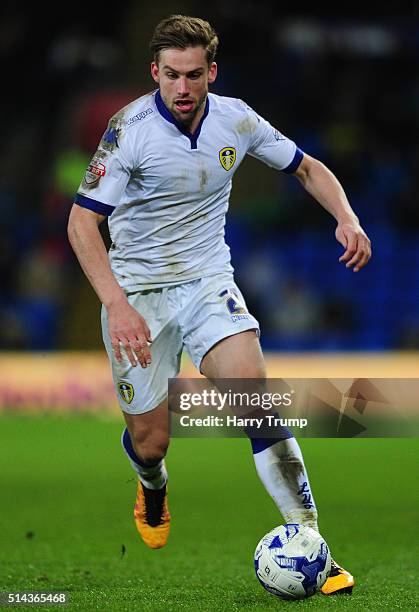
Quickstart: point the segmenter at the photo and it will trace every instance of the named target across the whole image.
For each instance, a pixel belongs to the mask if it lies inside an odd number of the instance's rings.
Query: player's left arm
[[[361,226],[357,217],[351,207],[341,184],[332,172],[320,161],[304,153],[302,161],[294,174],[299,180],[307,192],[329,212],[337,220],[337,227],[335,233],[336,239],[344,246],[345,251],[338,261],[346,263],[347,268],[353,267],[354,272],[357,272],[367,264],[371,256],[371,243]]]

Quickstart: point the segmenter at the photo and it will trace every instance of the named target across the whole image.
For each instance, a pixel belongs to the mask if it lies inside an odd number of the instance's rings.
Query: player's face
[[[204,111],[206,98],[208,93],[208,84],[214,82],[217,74],[217,66],[214,61],[209,67],[206,57],[206,51],[201,45],[184,49],[168,49],[161,51],[158,64],[154,61],[151,66],[151,73],[153,78],[159,85],[160,93],[165,104],[177,120],[193,131],[197,126]]]

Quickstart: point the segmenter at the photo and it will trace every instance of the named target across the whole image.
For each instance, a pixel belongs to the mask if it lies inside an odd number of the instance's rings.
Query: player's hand
[[[367,264],[371,257],[371,243],[364,231],[356,220],[343,222],[338,224],[335,234],[338,241],[345,247],[345,251],[338,261],[345,263],[347,268],[353,267],[353,271],[357,272]]]
[[[114,353],[118,362],[122,362],[122,358],[121,347],[125,350],[127,356],[130,362],[134,367],[139,363],[143,369],[151,364],[151,356],[149,348],[149,344],[152,342],[151,333],[144,318],[125,300],[118,303],[108,308],[108,324],[109,332]]]

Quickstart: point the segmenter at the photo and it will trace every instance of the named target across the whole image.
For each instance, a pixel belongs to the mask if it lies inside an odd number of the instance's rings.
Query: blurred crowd
[[[343,248],[334,240],[335,221],[314,202],[295,179],[272,170],[249,158],[236,173],[226,231],[239,284],[250,309],[261,322],[263,347],[278,350],[369,350],[419,348],[419,207],[416,200],[419,184],[419,155],[416,141],[419,124],[419,15],[337,16],[279,12],[269,2],[218,2],[210,8],[164,2],[144,15],[139,5],[128,1],[118,14],[96,11],[94,19],[75,9],[63,20],[40,16],[38,7],[24,9],[5,3],[0,28],[0,58],[5,89],[3,96],[3,136],[0,147],[0,210],[2,220],[0,242],[0,350],[87,348],[100,347],[98,303],[68,245],[66,227],[72,198],[110,116],[127,102],[154,88],[146,70],[150,59],[147,47],[152,28],[161,18],[176,11],[210,19],[220,36],[219,76],[211,91],[242,98],[309,154],[325,162],[340,179],[354,208],[373,243],[373,258],[367,268],[356,275],[337,262]]]

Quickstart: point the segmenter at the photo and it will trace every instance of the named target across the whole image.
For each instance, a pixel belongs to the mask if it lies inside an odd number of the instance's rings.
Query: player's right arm
[[[68,235],[70,243],[85,274],[108,313],[108,320],[109,332],[116,359],[122,362],[121,344],[133,366],[137,365],[137,358],[143,369],[152,362],[148,344],[151,340],[150,331],[144,318],[129,303],[125,294],[119,285],[111,269],[105,245],[99,230],[99,225],[107,217],[74,203],[70,214],[68,226]]]

